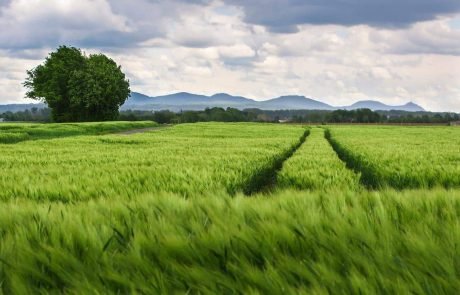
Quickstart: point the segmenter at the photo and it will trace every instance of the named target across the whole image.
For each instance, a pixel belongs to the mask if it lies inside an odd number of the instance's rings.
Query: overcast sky
[[[182,91],[204,94],[223,92],[258,99],[265,99],[287,94],[300,94],[335,105],[345,105],[363,99],[377,99],[388,104],[400,104],[412,101],[431,111],[460,111],[460,0],[198,0],[0,0],[0,103],[26,102],[22,85],[28,70],[41,63],[48,53],[60,45],[70,45],[80,47],[87,53],[103,52],[119,63],[130,80],[132,89],[152,96]]]

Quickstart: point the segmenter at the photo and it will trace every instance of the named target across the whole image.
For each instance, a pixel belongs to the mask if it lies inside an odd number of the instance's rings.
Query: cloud
[[[310,27],[306,27],[293,34],[276,34],[270,37],[269,43],[262,44],[259,53],[262,55],[271,54],[275,54],[279,56],[306,56],[314,54],[319,54],[323,52],[334,51],[339,51],[345,45],[344,38],[337,33],[337,27],[326,28],[326,30],[322,29],[317,30]]]
[[[17,57],[12,58],[4,51],[0,50],[0,103],[15,103],[27,101],[23,99],[25,91],[22,84],[26,77],[26,73],[25,69],[31,68],[36,65],[36,61],[27,58]]]
[[[155,95],[184,91],[208,94],[224,92],[262,99],[287,94],[299,94],[318,98],[334,105],[345,105],[360,99],[377,99],[390,104],[400,104],[412,100],[431,110],[460,110],[460,53],[459,16],[444,16],[458,11],[457,2],[444,0],[429,2],[425,0],[392,1],[337,0],[333,1],[305,0],[255,0],[251,1],[227,0],[136,0],[126,1],[104,0],[0,0],[0,26],[7,29],[0,32],[0,103],[22,101],[24,90],[21,85],[27,70],[41,63],[48,53],[61,44],[75,45],[89,54],[99,52],[107,54],[119,64],[130,80],[133,90]]]
[[[444,15],[452,15],[460,12],[460,0],[406,0],[402,1],[398,0],[304,0],[224,0],[226,4],[236,5],[244,10],[246,22],[265,26],[273,32],[295,32],[298,25],[307,24],[322,25],[333,24],[346,26],[361,25],[367,25],[377,27],[397,28],[406,27],[417,22],[431,20]]]
[[[248,58],[253,57],[255,56],[255,52],[252,48],[245,44],[237,44],[237,45],[221,47],[218,50],[221,57],[226,58]]]
[[[427,22],[419,23],[407,30],[390,31],[388,30],[374,31],[370,37],[374,43],[380,44],[385,51],[394,54],[432,54],[455,55],[460,55],[460,29],[455,29],[448,25],[448,20],[439,20]]]
[[[2,7],[7,5],[13,0],[0,0],[0,8],[2,8]]]
[[[131,1],[85,0],[74,1],[70,0],[12,0],[8,1],[0,0],[0,27],[10,29],[0,32],[0,48],[9,49],[25,49],[49,47],[56,47],[61,44],[66,44],[89,48],[94,47],[134,47],[140,43],[151,39],[165,37],[171,23],[177,23],[177,19],[187,12],[193,15],[193,11],[198,11],[210,1],[181,1],[177,0],[169,1],[136,0],[134,5]]]
[[[127,19],[122,16],[114,14],[111,9],[109,4],[103,0],[83,0],[79,1],[79,5],[73,5],[73,1],[65,0],[60,1],[56,0],[42,1],[36,0],[16,0],[1,8],[0,27],[10,29],[4,30],[0,33],[0,46],[4,48],[38,48],[46,46],[55,46],[72,42],[84,44],[84,39],[91,35],[98,36],[103,32],[118,33],[128,33],[132,31]]]

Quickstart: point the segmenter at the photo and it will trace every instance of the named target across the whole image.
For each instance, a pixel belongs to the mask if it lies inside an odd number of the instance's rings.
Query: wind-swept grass
[[[336,188],[359,189],[359,175],[357,175],[350,170],[346,168],[345,164],[340,160],[324,136],[324,130],[320,128],[312,128],[306,141],[292,157],[283,164],[283,168],[278,175],[277,184],[280,188],[291,188],[315,190]]]
[[[97,135],[109,133],[119,132],[131,129],[153,127],[158,126],[157,123],[149,121],[144,121],[142,122],[109,122],[87,123],[55,123],[51,124],[11,123],[4,123],[0,124],[0,144],[4,144],[15,143],[27,140],[42,139],[46,139],[82,135]]]
[[[0,174],[0,200],[19,198],[42,200],[78,201],[115,195],[123,195],[133,197],[141,193],[166,191],[189,195],[211,191],[227,191],[232,194],[242,190],[257,191],[260,184],[259,174],[265,175],[280,159],[298,143],[305,130],[299,126],[289,126],[277,125],[204,123],[200,124],[179,125],[164,130],[126,136],[116,135],[71,137],[56,139],[24,142],[13,147],[0,144],[0,164],[3,170]]]
[[[9,144],[16,143],[27,140],[30,138],[29,134],[26,132],[1,132],[0,135],[0,144]]]
[[[275,158],[269,164],[265,166],[251,177],[247,182],[246,188],[244,186],[243,192],[247,195],[252,195],[258,193],[268,193],[275,188],[278,175],[283,167],[283,164],[291,158],[295,154],[305,141],[310,132],[307,128],[299,139],[298,142],[291,146],[291,148],[286,150],[281,154]]]
[[[403,187],[422,186],[424,190],[395,190],[368,191],[359,186],[357,175],[346,169],[324,137],[323,129],[313,128],[304,144],[305,129],[296,125],[203,123],[178,125],[171,128],[130,135],[79,136],[30,141],[0,145],[0,294],[230,294],[234,293],[267,294],[456,294],[460,287],[460,190],[428,187],[456,183],[459,155],[455,129],[439,128],[332,127],[328,136],[339,156],[355,169],[362,171],[362,181],[387,186]],[[271,193],[244,195],[262,190],[278,172],[278,189]],[[7,125],[1,125],[4,132],[31,137],[27,127],[9,132]],[[410,182],[414,177],[422,182]]]
[[[430,188],[437,187],[456,188],[460,187],[460,129],[449,127],[399,127],[377,126],[369,127],[364,126],[358,127],[342,127],[329,127],[328,136],[331,143],[339,155],[350,167],[360,172],[363,183],[372,188],[392,187],[397,189],[416,188]]]
[[[22,200],[4,203],[0,208],[0,288],[6,294],[28,294],[54,292],[67,293],[250,293],[281,293],[406,294],[410,293],[455,294],[460,287],[460,229],[460,191],[437,191],[375,192],[337,191],[321,192],[284,192],[270,197],[264,196],[248,198],[240,195],[233,197],[220,193],[196,196],[187,199],[171,194],[143,194],[128,200],[123,196],[73,204],[51,203],[38,203]]]

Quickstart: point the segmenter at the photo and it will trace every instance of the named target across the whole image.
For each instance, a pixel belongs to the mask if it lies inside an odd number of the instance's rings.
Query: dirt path
[[[130,135],[134,134],[143,133],[151,131],[158,131],[173,127],[170,125],[166,125],[168,126],[162,126],[145,128],[128,130],[121,132],[115,133],[113,134],[124,135]]]

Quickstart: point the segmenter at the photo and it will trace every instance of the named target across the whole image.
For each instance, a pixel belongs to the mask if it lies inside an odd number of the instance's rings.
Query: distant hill
[[[32,104],[14,104],[0,105],[0,115],[1,113],[10,112],[15,112],[24,111],[28,109],[36,108],[41,109],[46,107],[46,105],[42,103],[35,104],[31,103]]]
[[[140,93],[134,92],[133,93],[132,91],[131,96],[128,100],[128,101],[133,102],[137,104],[145,104],[151,102],[151,100],[152,98],[146,95]],[[125,103],[127,103],[126,101]]]
[[[268,110],[289,109],[306,109],[327,110],[331,110],[335,108],[330,105],[302,96],[282,96],[277,98],[259,102],[260,108]]]
[[[384,104],[378,101],[370,100],[366,100],[364,101],[360,101],[355,103],[350,106],[342,107],[345,109],[350,110],[366,108],[373,110],[380,110],[385,111],[394,110],[407,111],[412,112],[425,111],[423,108],[416,104],[412,102],[410,102],[404,105],[396,106],[392,106]]]
[[[245,98],[222,93],[211,96],[200,95],[183,92],[163,96],[149,97],[139,93],[133,92],[127,102],[122,107],[122,109],[151,110],[170,110],[174,111],[187,110],[202,110],[209,107],[232,107],[242,109],[246,108],[257,107],[257,103],[253,100]]]
[[[240,109],[255,108],[266,110],[328,110],[345,109],[349,110],[363,108],[368,108],[372,110],[397,110],[414,112],[417,111],[424,111],[424,109],[415,103],[410,102],[404,105],[398,106],[390,106],[374,100],[359,101],[350,106],[337,107],[303,96],[289,95],[291,96],[283,96],[263,101],[257,101],[247,98],[239,96],[233,96],[225,93],[221,93],[210,96],[200,95],[184,92],[177,93],[163,96],[150,97],[133,91],[132,95],[122,107],[125,110],[129,109],[136,110],[169,110],[173,111],[188,110],[202,110],[209,107],[232,107]]]
[[[421,111],[425,111],[422,107],[412,102],[398,106],[392,106],[373,100],[369,100],[359,101],[349,106],[336,107],[304,96],[291,95],[289,96],[283,96],[263,101],[259,101],[239,96],[234,96],[224,93],[219,93],[211,96],[201,95],[184,92],[161,96],[151,97],[137,92],[133,92],[121,109],[124,110],[169,110],[173,111],[190,110],[202,110],[213,107],[231,107],[239,109],[257,108],[263,110],[328,110],[345,109],[350,110],[362,108],[368,108],[375,111],[376,110],[387,111],[391,110],[415,112]],[[0,105],[0,114],[8,111],[15,112],[33,108],[33,107],[42,108],[47,106],[42,103],[38,104],[20,104]]]

